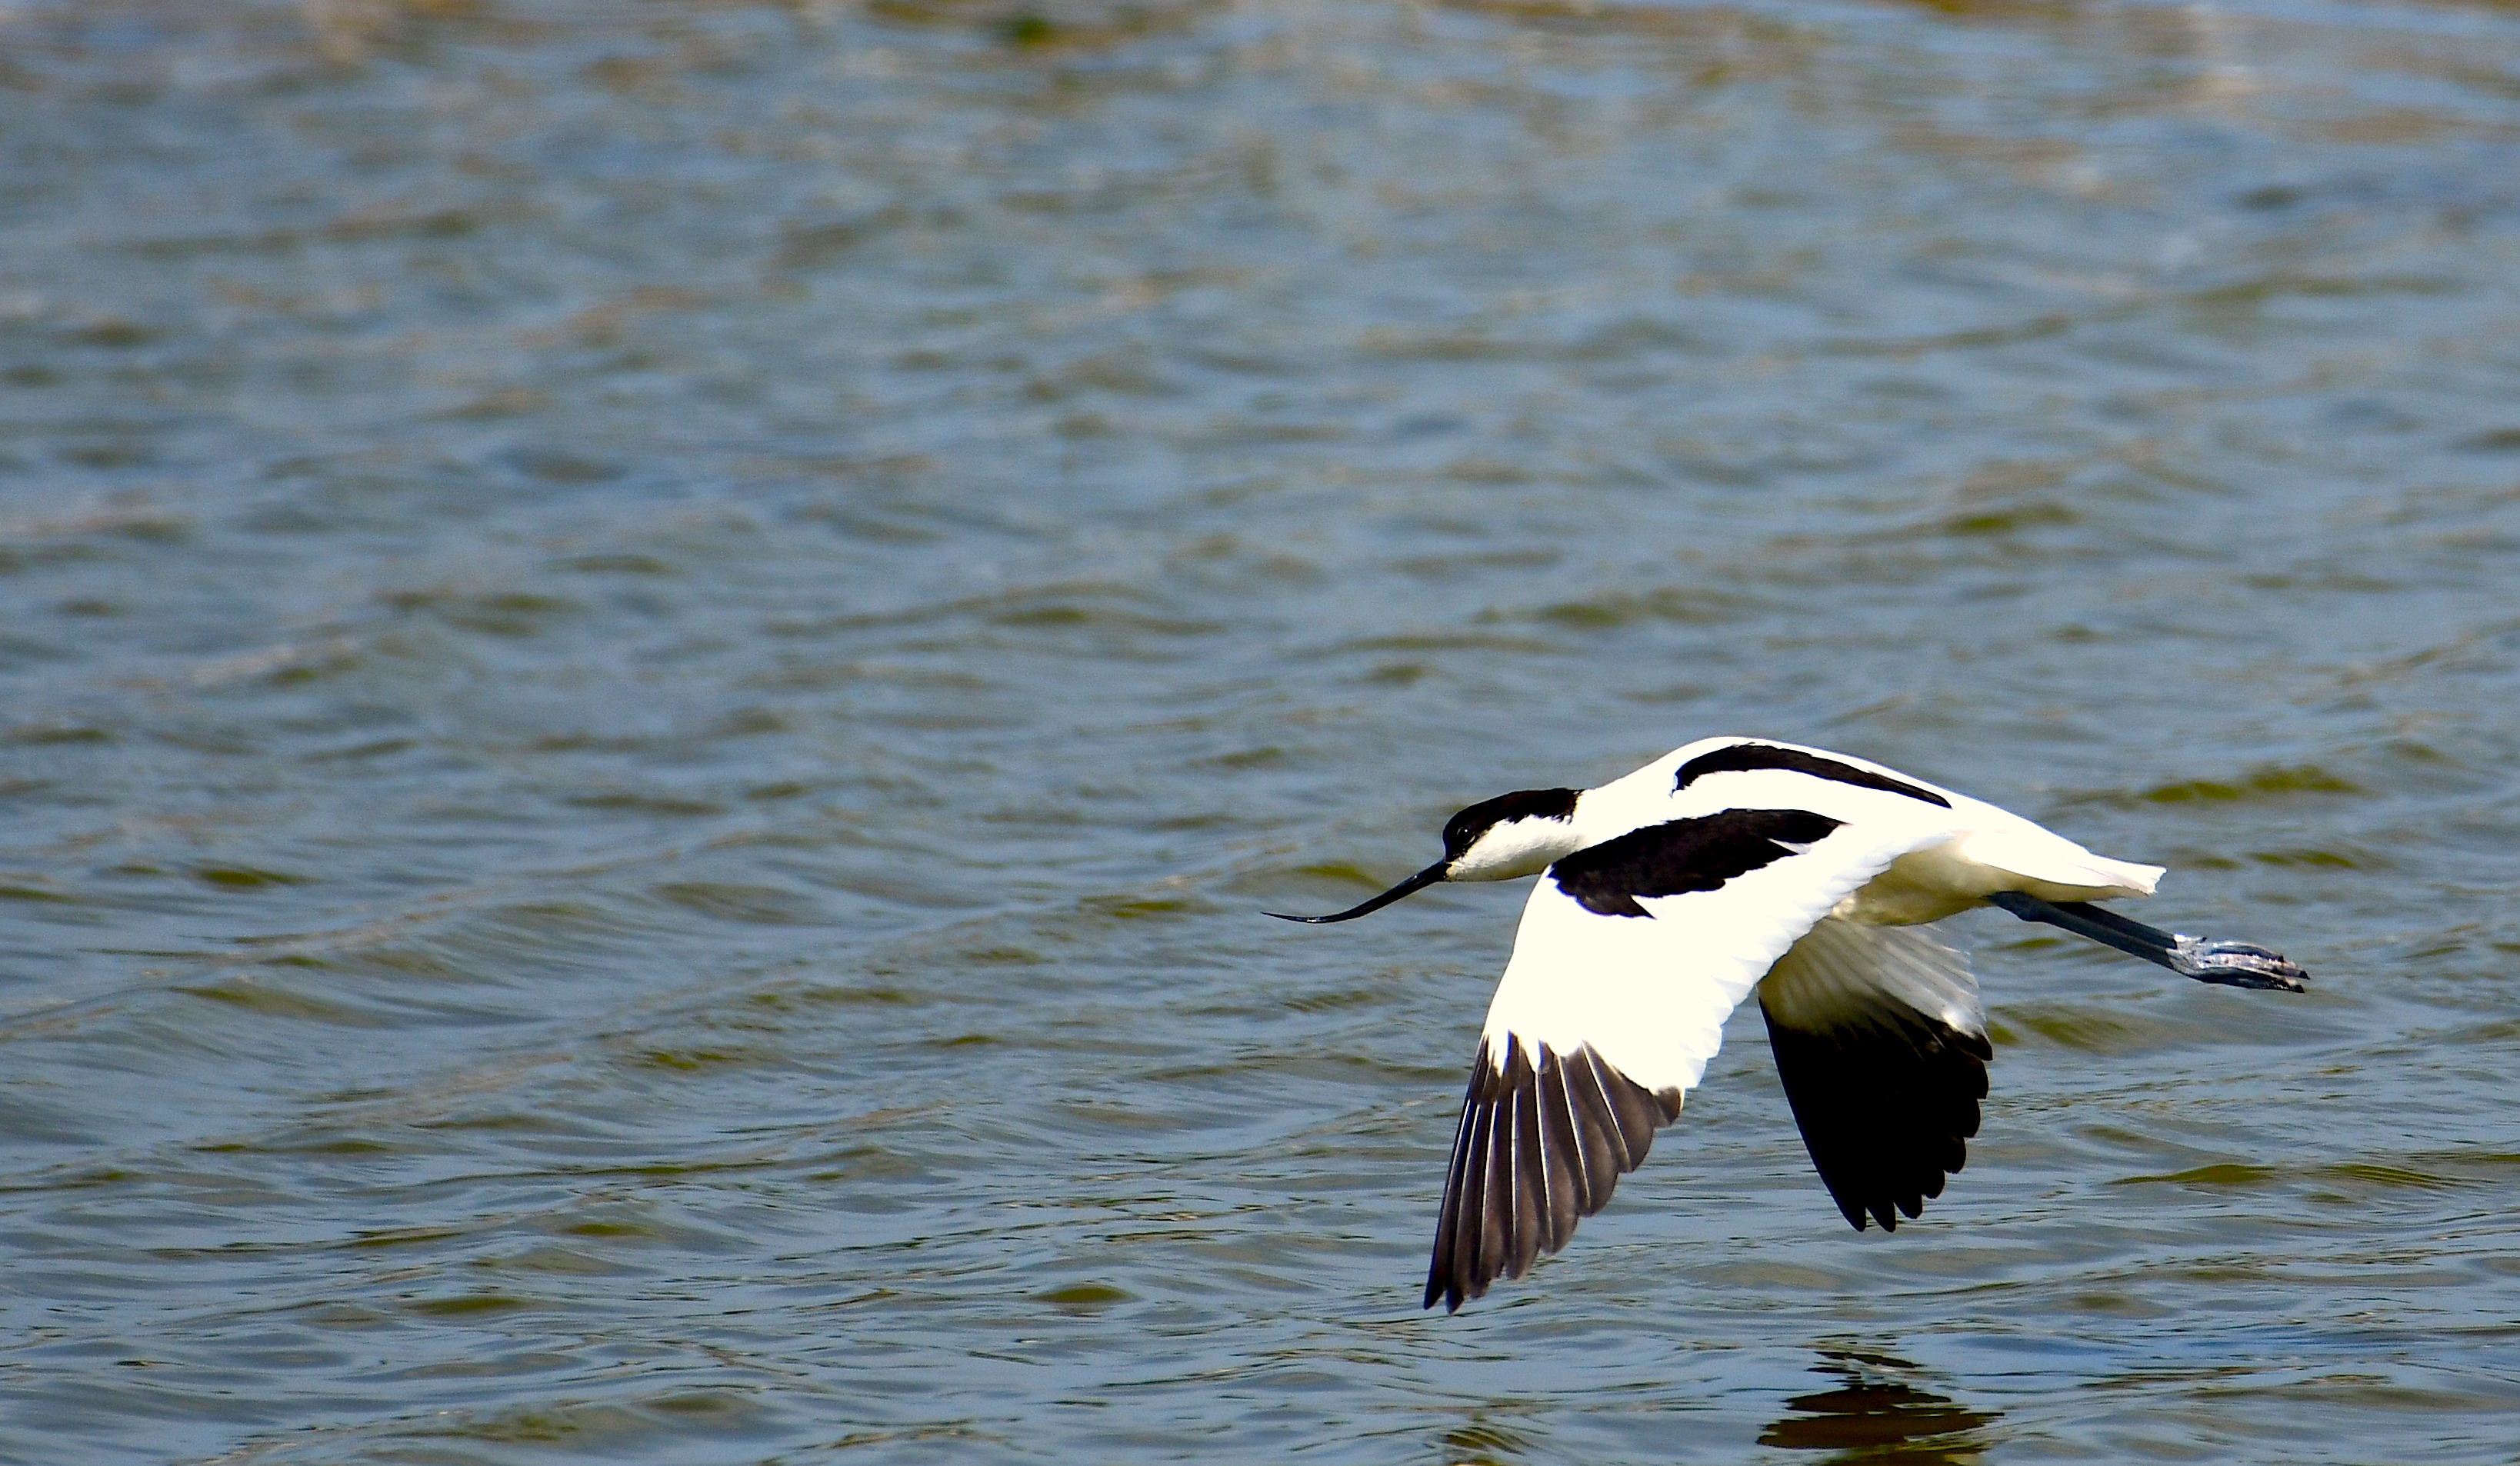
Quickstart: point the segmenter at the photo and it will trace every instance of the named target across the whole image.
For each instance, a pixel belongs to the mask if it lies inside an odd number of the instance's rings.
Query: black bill
[[[1349,910],[1332,914],[1314,916],[1301,916],[1276,912],[1263,912],[1277,918],[1307,924],[1319,924],[1348,920],[1372,912],[1425,887],[1442,881],[1450,860],[1429,866],[1390,889]]]

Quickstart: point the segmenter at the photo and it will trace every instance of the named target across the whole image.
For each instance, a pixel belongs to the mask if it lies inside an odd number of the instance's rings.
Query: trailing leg
[[[2088,902],[2052,903],[2019,892],[1998,892],[1986,900],[2023,919],[2050,924],[2145,959],[2197,981],[2256,989],[2306,990],[2307,972],[2279,955],[2259,946],[2165,932]]]

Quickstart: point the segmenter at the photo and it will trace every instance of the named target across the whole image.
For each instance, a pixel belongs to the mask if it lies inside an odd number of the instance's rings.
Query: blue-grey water
[[[2493,3],[1400,0],[8,0],[0,44],[0,1458],[30,1463],[1057,1462],[2512,1462],[2520,1427],[2520,11]],[[1453,1318],[1417,1306],[1461,1078],[1519,907],[1514,888],[1449,888],[1346,927],[1295,929],[1257,912],[1341,908],[1429,860],[1445,814],[1510,787],[1589,783],[1724,731],[1839,746],[2006,804],[2109,854],[2172,866],[2151,920],[2277,946],[2314,971],[2307,997],[2217,990],[1986,913],[1967,918],[1999,1047],[1983,1131],[1947,1194],[1894,1236],[1849,1231],[1810,1172],[1752,1014],[1683,1118],[1567,1252]]]

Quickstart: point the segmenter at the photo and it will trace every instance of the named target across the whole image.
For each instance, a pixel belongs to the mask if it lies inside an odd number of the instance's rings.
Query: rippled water
[[[17,0],[0,20],[0,1150],[9,1264],[2,1455],[28,1461],[1549,1461],[2510,1460],[2520,1434],[2520,12],[2468,4],[1192,3]],[[1340,907],[1426,861],[1445,813],[1508,787],[1598,781],[1693,736],[1742,730],[1842,747],[2011,805],[2107,852],[2174,866],[2154,920],[2270,942],[2313,968],[2309,997],[2215,991],[1990,914],[1970,919],[2000,1052],[1971,1165],[1918,1224],[1854,1235],[1810,1174],[1753,1015],[1645,1167],[1562,1256],[1454,1318],[1416,1306],[1460,1081],[1519,901],[1499,887],[1431,892],[1357,925],[1300,931],[1256,911]]]

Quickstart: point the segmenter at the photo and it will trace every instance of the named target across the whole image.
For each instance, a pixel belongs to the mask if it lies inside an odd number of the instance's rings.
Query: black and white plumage
[[[2208,983],[2300,991],[2306,974],[2266,949],[2161,932],[2090,903],[2151,894],[2163,869],[2103,858],[2016,815],[1858,758],[1772,740],[1723,736],[1692,743],[1600,788],[1517,791],[1462,810],[1445,826],[1445,859],[1358,908],[1306,922],[1350,920],[1441,880],[1499,880],[1540,872],[1479,1041],[1448,1173],[1424,1299],[1454,1309],[1568,1242],[1578,1220],[1602,1209],[1620,1176],[1637,1168],[1718,1049],[1726,1017],[1756,989],[1789,1103],[1822,1182],[1855,1228],[1915,1217],[1964,1161],[1993,1053],[1967,959],[1918,928],[1980,904],[2077,932]]]

